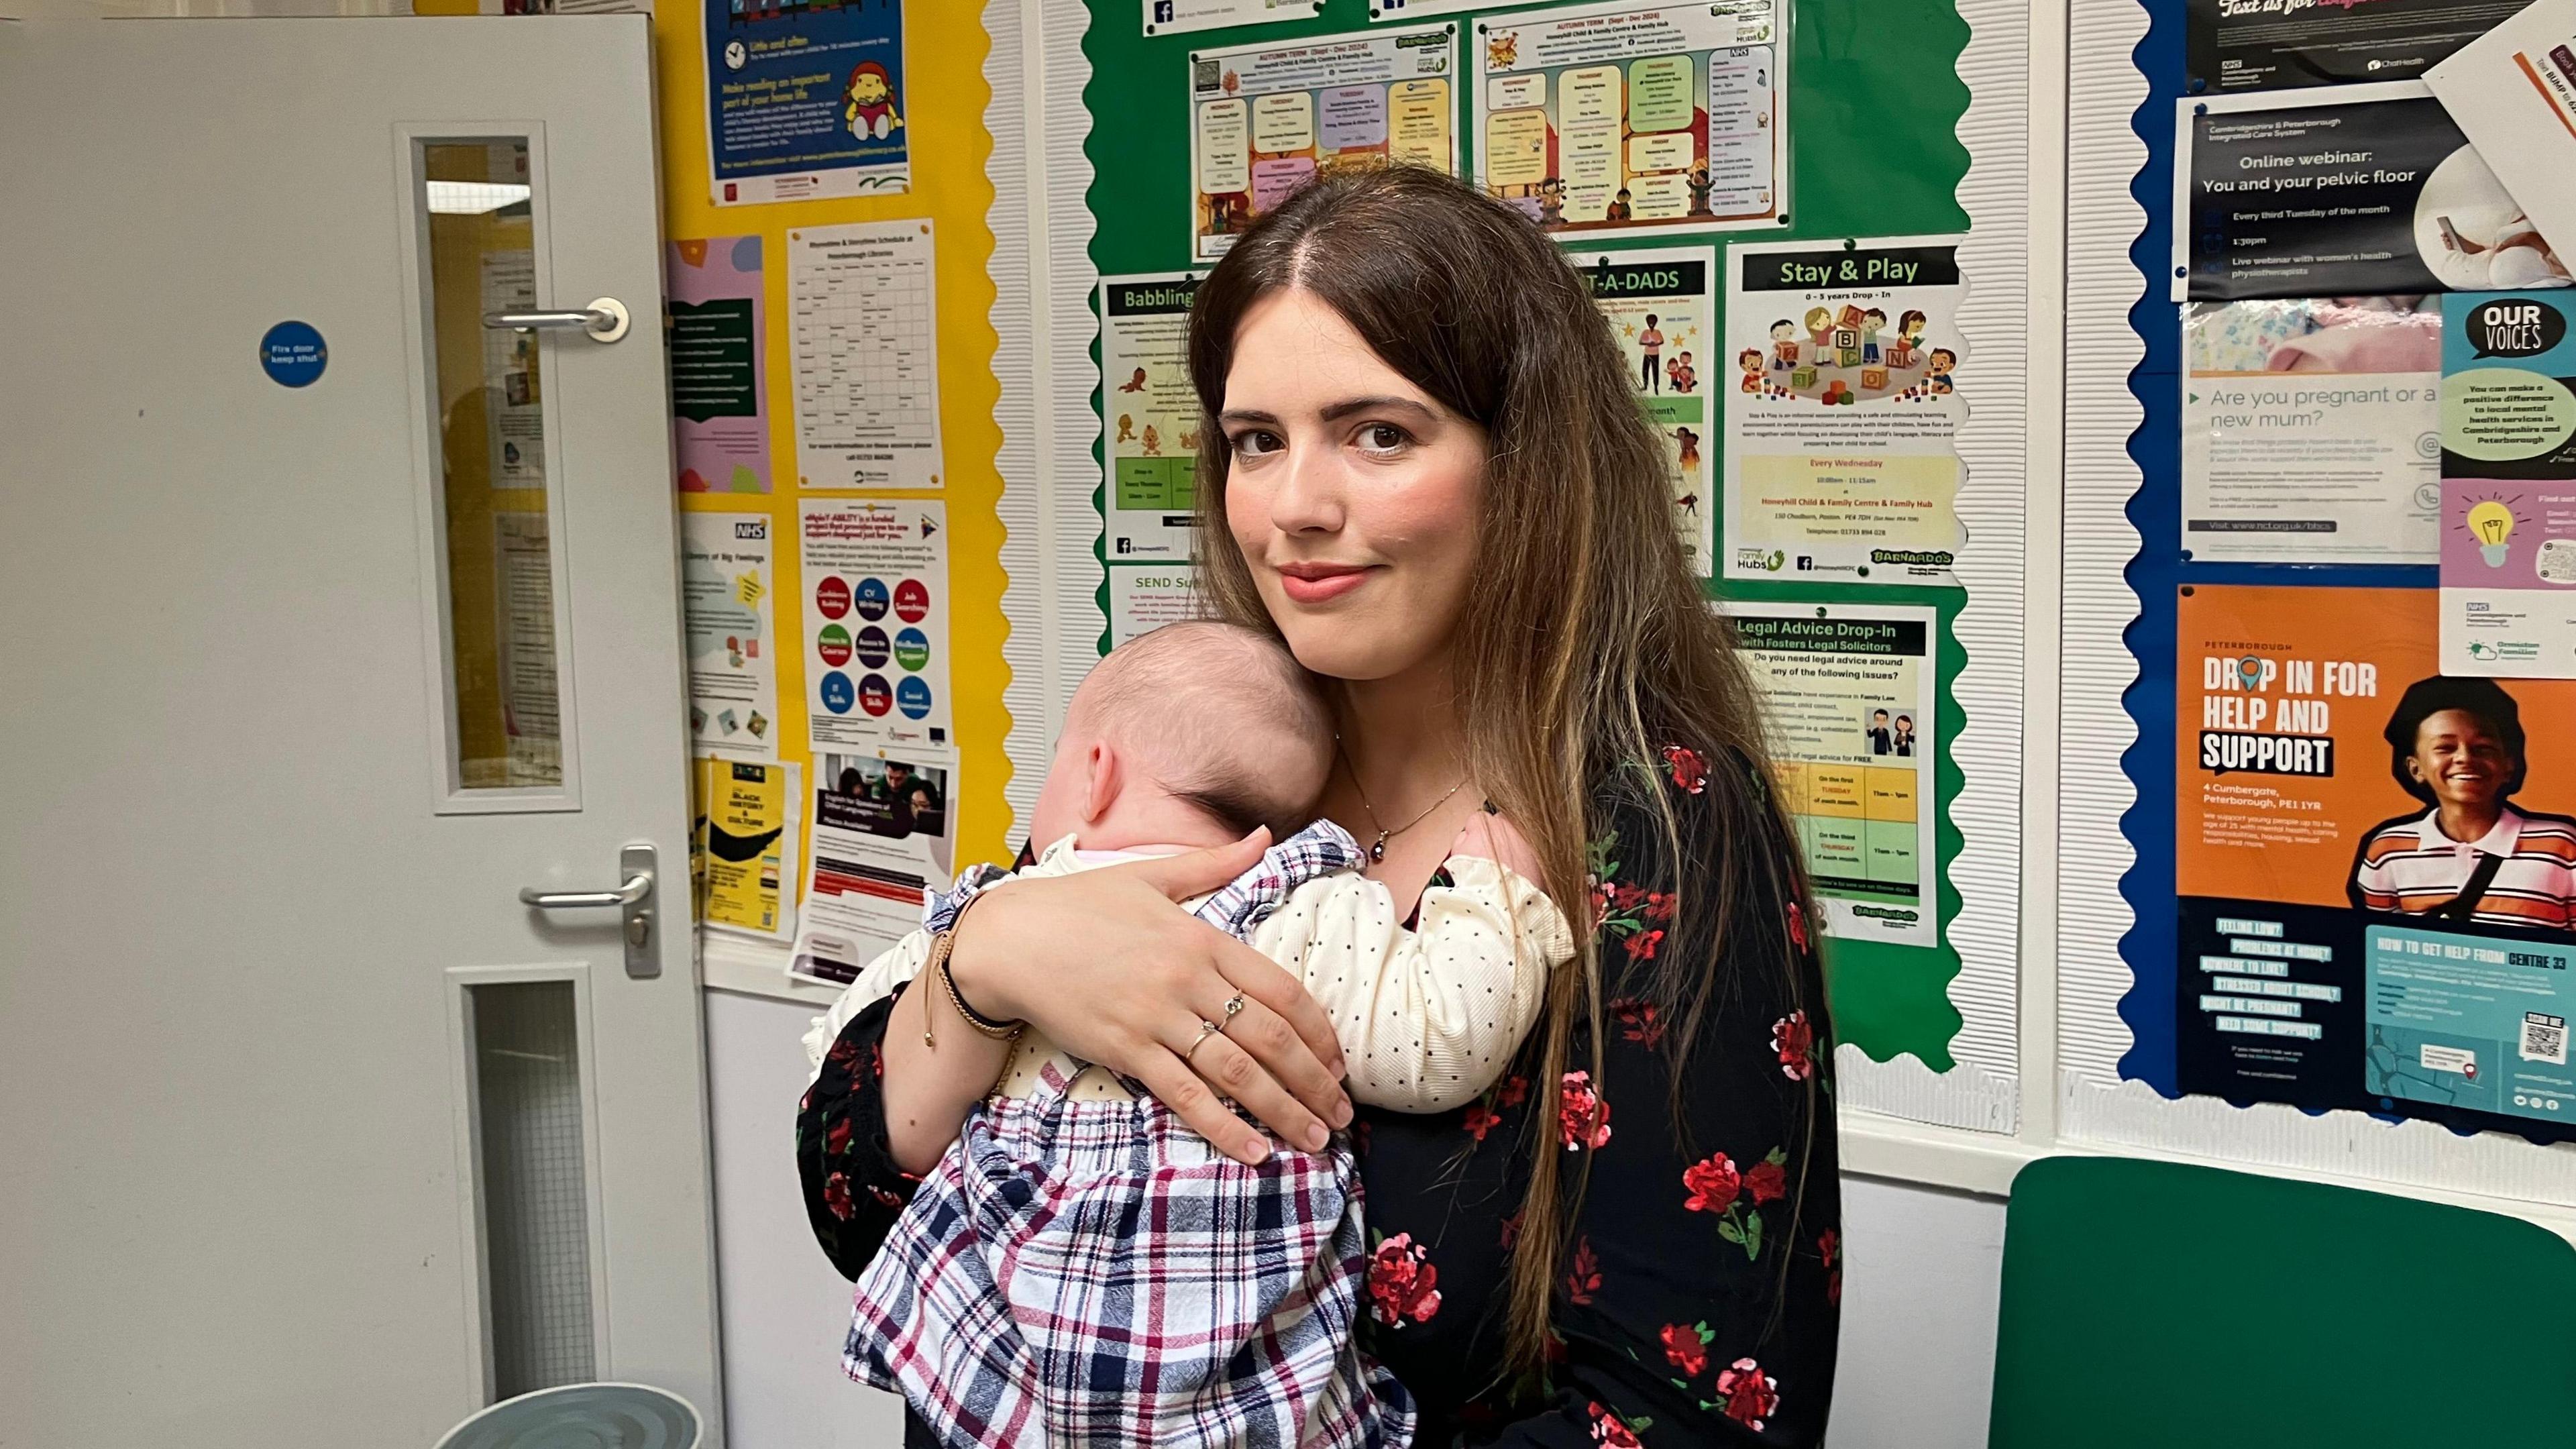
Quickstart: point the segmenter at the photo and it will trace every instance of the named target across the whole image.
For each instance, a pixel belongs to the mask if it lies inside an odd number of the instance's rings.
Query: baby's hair
[[[1243,835],[1264,825],[1280,840],[1309,824],[1329,767],[1334,732],[1330,710],[1318,686],[1280,641],[1252,630],[1209,620],[1164,625],[1111,651],[1085,680],[1067,723],[1119,741],[1157,770],[1156,783]]]

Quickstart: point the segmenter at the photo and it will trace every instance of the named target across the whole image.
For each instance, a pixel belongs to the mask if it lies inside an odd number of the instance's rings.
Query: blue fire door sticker
[[[327,346],[318,330],[302,321],[285,321],[272,326],[261,339],[259,353],[261,367],[274,382],[293,389],[308,386],[321,376],[327,364]]]

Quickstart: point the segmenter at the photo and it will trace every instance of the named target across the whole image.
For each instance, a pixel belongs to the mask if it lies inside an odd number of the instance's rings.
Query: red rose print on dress
[[[826,1065],[845,1066],[855,1058],[857,1049],[855,1043],[846,1039],[836,1039],[827,1052]]]
[[[1505,1078],[1495,1089],[1496,1104],[1502,1108],[1511,1108],[1519,1106],[1527,1099],[1530,1083],[1526,1076],[1515,1074]]]
[[[1596,1445],[1611,1446],[1611,1449],[1642,1449],[1642,1443],[1630,1426],[1597,1402],[1589,1404],[1592,1439]],[[1651,1420],[1639,1419],[1638,1426],[1651,1426]]]
[[[1779,1401],[1776,1381],[1763,1373],[1755,1359],[1741,1358],[1718,1374],[1717,1387],[1724,1410],[1728,1416],[1758,1433],[1764,1429],[1768,1418],[1777,1412]]]
[[[1632,935],[1625,942],[1625,948],[1631,960],[1652,960],[1665,935],[1661,928]]]
[[[1786,1150],[1775,1148],[1761,1161],[1742,1169],[1725,1153],[1717,1153],[1684,1169],[1685,1209],[1718,1215],[1717,1232],[1723,1240],[1743,1247],[1749,1260],[1759,1258],[1765,1228],[1759,1206],[1786,1195]]]
[[[1745,1185],[1756,1205],[1778,1200],[1786,1195],[1785,1165],[1782,1161],[1767,1159],[1749,1169],[1745,1175]]]
[[[823,1191],[825,1205],[837,1219],[848,1220],[854,1209],[849,1180],[845,1173],[834,1172],[827,1177]]]
[[[1625,1039],[1652,1048],[1659,1044],[1664,1034],[1665,1026],[1656,1003],[1635,999],[1623,999],[1611,1002],[1610,1007]]]
[[[1588,1071],[1576,1070],[1563,1074],[1560,1101],[1560,1127],[1565,1150],[1570,1151],[1585,1147],[1600,1149],[1611,1139],[1610,1108],[1594,1091]]]
[[[849,1119],[845,1117],[831,1123],[826,1135],[825,1148],[827,1154],[840,1155],[847,1152],[852,1135],[852,1130]]]
[[[1837,1231],[1828,1228],[1820,1237],[1818,1247],[1828,1273],[1827,1296],[1830,1305],[1838,1307],[1842,1286],[1842,1272],[1838,1262],[1839,1240]]]
[[[1788,932],[1794,948],[1802,954],[1809,949],[1809,941],[1804,912],[1799,902],[1791,901],[1787,909]]]
[[[1703,1322],[1696,1325],[1668,1324],[1661,1329],[1660,1338],[1668,1360],[1686,1378],[1695,1378],[1705,1369],[1707,1362],[1707,1346],[1714,1336],[1713,1331]]]
[[[1804,1081],[1814,1074],[1814,1029],[1802,1009],[1776,1022],[1772,1030],[1772,1045],[1785,1076],[1792,1080]]]
[[[1565,1282],[1569,1300],[1576,1305],[1589,1305],[1603,1282],[1597,1259],[1589,1244],[1588,1237],[1581,1237],[1578,1241]]]
[[[1500,1225],[1500,1246],[1507,1250],[1514,1246],[1521,1223],[1522,1213],[1516,1211],[1502,1219]]]
[[[1400,1233],[1381,1241],[1373,1255],[1367,1273],[1372,1315],[1380,1323],[1397,1329],[1409,1322],[1428,1322],[1439,1310],[1441,1298],[1436,1288],[1438,1270],[1429,1262],[1427,1248],[1412,1241],[1409,1233]]]
[[[1676,745],[1668,745],[1662,751],[1664,762],[1674,784],[1686,793],[1696,795],[1705,791],[1707,768],[1702,757],[1692,750]]]
[[[1732,1160],[1725,1153],[1717,1153],[1686,1168],[1682,1176],[1683,1185],[1690,1191],[1685,1204],[1686,1210],[1719,1213],[1732,1206],[1741,1191],[1741,1175]]]
[[[1492,1128],[1500,1122],[1500,1115],[1480,1102],[1469,1105],[1462,1114],[1462,1126],[1475,1142],[1481,1143]]]

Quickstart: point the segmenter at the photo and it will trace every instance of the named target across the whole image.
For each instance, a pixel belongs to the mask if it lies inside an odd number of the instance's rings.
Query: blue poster
[[[2380,1096],[2553,1121],[2576,1120],[2576,1074],[2569,1070],[2567,1025],[2576,997],[2569,975],[2576,949],[2535,933],[2530,939],[2375,925],[2367,929],[2366,983],[2370,1037],[2365,1069],[2367,1090]]]
[[[909,161],[901,0],[703,0],[712,199],[719,206],[908,191]]]

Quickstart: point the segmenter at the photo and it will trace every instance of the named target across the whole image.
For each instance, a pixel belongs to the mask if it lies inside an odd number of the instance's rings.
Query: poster
[[[486,328],[482,332],[487,415],[487,477],[495,490],[545,487],[544,430],[537,333],[529,330]],[[480,310],[484,313],[532,310],[536,305],[533,251],[523,249],[484,251],[480,261]]]
[[[2536,244],[2566,272],[2567,247],[2576,246],[2576,159],[2576,0],[2536,0],[2480,40],[2458,52],[2429,72],[2426,82],[2523,211]],[[2488,284],[2501,289],[2536,285],[2532,279],[2497,277]],[[2554,238],[2556,249],[2536,240]]]
[[[2565,285],[2569,273],[2439,103],[2417,82],[2335,93],[2331,102],[2298,93],[2178,101],[2175,216],[2189,220],[2174,227],[2174,300],[2387,295]]]
[[[1322,0],[1142,0],[1142,33],[1148,36],[1169,35],[1242,25],[1252,25],[1311,18],[1317,14]]]
[[[2444,353],[2440,560],[2440,654],[2445,672],[2465,675],[2576,678],[2576,341],[2568,335],[2574,293],[2462,294],[2452,296]],[[2560,718],[2556,725],[2576,734],[2576,719]]]
[[[951,734],[948,544],[943,503],[935,502],[805,500],[799,506],[809,748],[818,763],[825,753],[853,748],[949,746]]]
[[[701,757],[696,760],[699,832],[696,840],[698,920],[704,925],[782,941],[793,939],[793,897],[801,804],[797,765]]]
[[[903,192],[910,186],[905,87],[903,0],[855,0],[831,5],[799,0],[702,0],[711,196],[718,206]]]
[[[2187,0],[2186,60],[2193,90],[2218,93],[2411,79],[2524,6],[2529,0],[2259,0]]]
[[[1198,279],[1190,272],[1103,278],[1100,289],[1103,444],[1107,557],[1112,563],[1131,559],[1188,560],[1194,527],[1195,477],[1201,416],[1186,357],[1188,319]]]
[[[2438,555],[2441,297],[2302,299],[2183,304],[2183,549],[2194,560],[2277,563],[2436,563]]]
[[[1875,239],[1851,248],[1829,243],[1738,245],[1728,250],[1726,417],[1723,444],[1725,578],[1764,578],[1787,572],[1819,581],[1947,585],[1961,535],[1954,505],[1962,473],[1953,438],[1967,410],[1955,391],[1957,371],[1968,358],[1955,319],[1963,293],[1955,237]]]
[[[772,594],[775,581],[770,519],[763,514],[682,513],[682,598],[687,643],[692,737],[697,748],[757,759],[776,759],[776,657]]]
[[[1274,207],[1311,177],[1337,165],[1370,165],[1400,159],[1458,173],[1458,141],[1454,124],[1455,26],[1441,25],[1205,52],[1191,55],[1193,258],[1207,261],[1223,255],[1252,219]]]
[[[869,960],[920,925],[926,888],[945,888],[954,875],[955,806],[958,784],[954,755],[943,752],[879,752],[816,753],[813,785],[813,846],[797,937],[788,968],[792,975],[841,984],[851,981]]]
[[[1786,111],[1786,0],[1701,0],[1691,4],[1614,4],[1488,17],[1473,26],[1480,75],[1473,99],[1479,185],[1554,234],[1669,232],[1774,224],[1784,209]]]
[[[1937,612],[1929,607],[1788,604],[1722,601],[1763,702],[1779,792],[1797,832],[1826,935],[1929,948],[1938,944],[1934,779],[1936,750]]]
[[[493,513],[495,577],[500,628],[498,668],[507,752],[501,780],[465,780],[469,788],[559,787],[563,782],[563,727],[560,709],[560,678],[549,520],[544,512],[504,511]]]
[[[2197,585],[2178,598],[2176,854],[2180,945],[2173,984],[2181,1088],[2231,1099],[2431,1117],[2461,1127],[2536,1129],[2576,1114],[2564,1050],[2576,932],[2576,733],[2550,724],[2576,717],[2576,683],[2449,678],[2436,673],[2431,590]]]
[[[1195,568],[1185,564],[1108,569],[1109,611],[1109,647],[1113,649],[1166,624],[1208,617],[1197,592]]]
[[[753,236],[671,241],[667,264],[671,326],[668,347],[679,490],[686,493],[766,494],[772,488],[766,382],[766,327],[761,237]]]
[[[789,297],[801,484],[806,489],[936,488],[941,482],[933,230],[929,219],[916,219],[790,230]]]
[[[1703,456],[1713,432],[1709,393],[1731,375],[1760,376],[1760,372],[1725,368],[1716,349],[1715,258],[1710,248],[1654,249],[1571,255],[1626,360],[1629,383],[1663,443],[1671,481],[1674,525],[1696,577],[1710,576],[1715,506],[1710,502]]]

